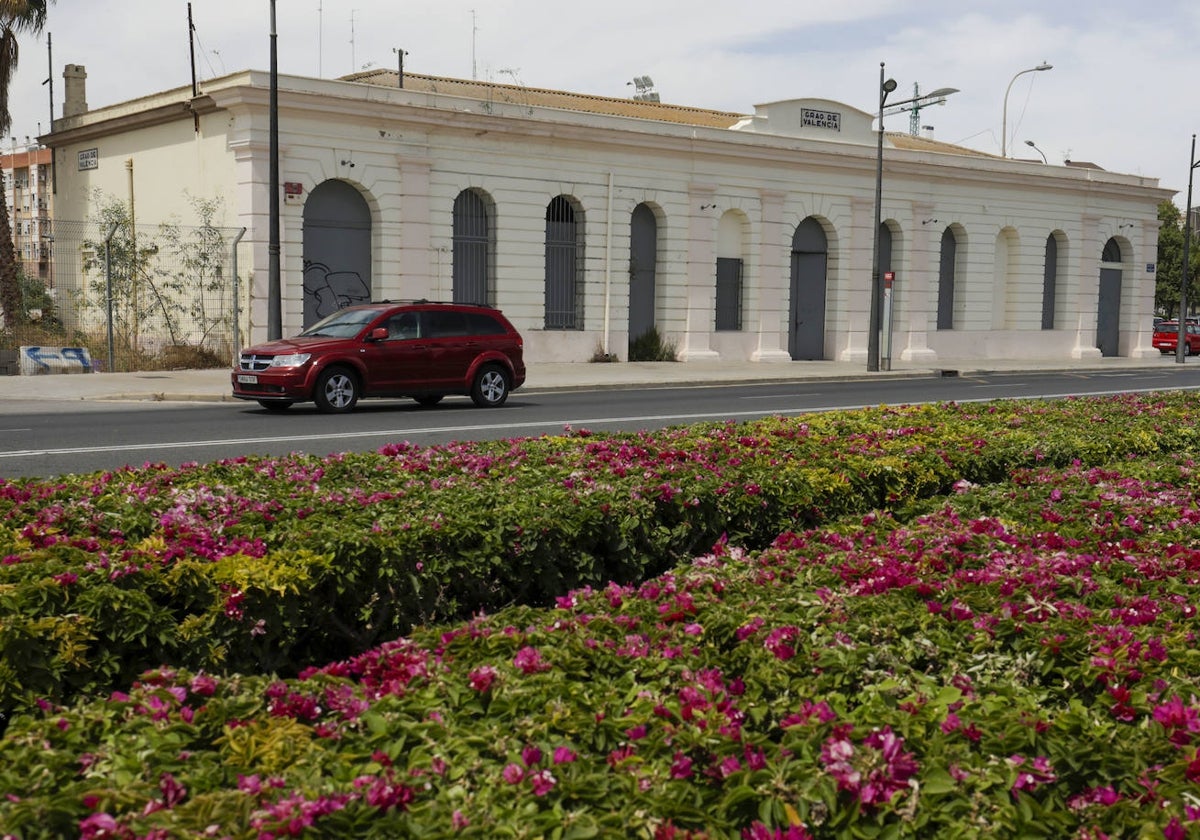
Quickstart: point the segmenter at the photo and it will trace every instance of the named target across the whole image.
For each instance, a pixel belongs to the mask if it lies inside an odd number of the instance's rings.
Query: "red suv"
[[[524,384],[523,339],[501,312],[488,306],[420,301],[401,303],[388,301],[351,306],[335,312],[292,338],[270,342],[244,349],[231,376],[234,398],[256,401],[269,410],[283,410],[297,402],[312,401],[323,412],[349,412],[361,397],[411,397],[424,406],[436,405],[445,395],[469,395],[478,407],[503,406],[510,392]]]

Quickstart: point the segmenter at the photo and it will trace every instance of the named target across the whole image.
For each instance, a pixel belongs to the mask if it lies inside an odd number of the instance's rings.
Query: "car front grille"
[[[246,371],[258,372],[267,370],[270,366],[274,357],[269,355],[260,355],[245,353],[241,353],[239,360],[239,369]]]

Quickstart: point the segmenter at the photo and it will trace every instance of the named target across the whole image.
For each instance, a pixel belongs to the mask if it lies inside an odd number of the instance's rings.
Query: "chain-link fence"
[[[86,346],[97,370],[132,371],[226,366],[233,357],[238,333],[239,298],[246,288],[245,271],[239,283],[236,248],[245,229],[163,223],[156,225],[53,220],[49,233],[43,232],[43,249],[47,255],[35,277],[27,266],[21,284],[23,308],[10,340],[17,345]]]

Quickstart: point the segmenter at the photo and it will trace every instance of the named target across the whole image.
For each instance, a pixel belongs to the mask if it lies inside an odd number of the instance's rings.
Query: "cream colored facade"
[[[709,358],[786,362],[794,357],[797,282],[792,239],[806,219],[818,223],[826,244],[817,359],[867,361],[877,150],[871,115],[844,104],[816,99],[768,103],[745,115],[436,78],[375,71],[339,80],[279,77],[280,182],[300,191],[280,200],[282,315],[284,336],[304,326],[306,206],[314,190],[333,180],[353,186],[369,211],[369,273],[372,298],[452,298],[455,199],[466,190],[483,197],[489,210],[491,296],[526,337],[528,359],[585,362],[601,349],[625,359],[631,313],[631,216],[643,204],[656,222],[652,322],[678,349],[681,360]],[[882,209],[895,280],[888,359],[1079,358],[1158,355],[1150,346],[1159,202],[1174,195],[1152,178],[1000,158],[923,138],[888,133],[885,142]],[[245,278],[240,333],[252,341],[267,338],[269,242],[269,75],[251,70],[207,82],[197,97],[187,87],[88,112],[69,76],[66,115],[40,140],[55,149],[58,217],[86,219],[94,189],[124,199],[133,184],[138,225],[174,218],[189,222],[188,195],[222,199],[227,215],[217,223],[247,228],[239,256]],[[560,195],[574,208],[579,234],[581,317],[572,330],[546,328],[547,206]],[[715,329],[717,258],[741,260],[740,329]],[[1048,269],[1053,285],[1053,322],[1043,323]],[[954,244],[950,263],[945,261],[947,235]]]

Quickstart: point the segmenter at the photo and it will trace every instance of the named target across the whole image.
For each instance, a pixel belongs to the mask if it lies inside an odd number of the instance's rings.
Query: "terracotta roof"
[[[717,128],[729,128],[747,116],[742,114],[661,103],[574,93],[499,83],[431,76],[405,72],[404,89],[486,101],[501,102],[524,106],[536,106]],[[398,71],[375,69],[340,77],[345,81],[392,87],[397,87]]]
[[[997,158],[998,156],[977,150],[924,137],[898,132],[887,132],[886,136],[895,148],[917,151],[928,151],[986,158]]]

